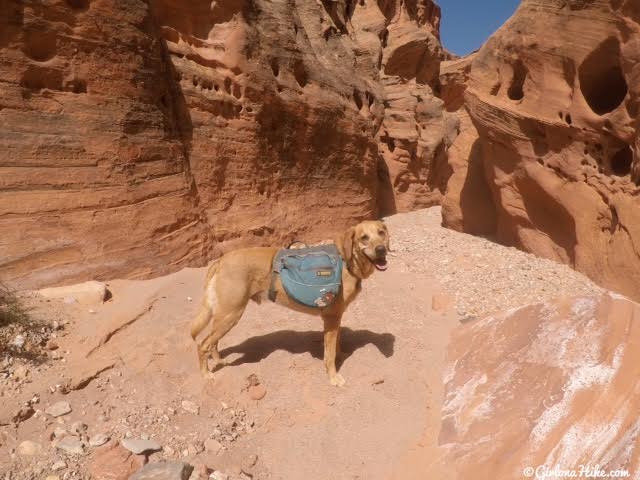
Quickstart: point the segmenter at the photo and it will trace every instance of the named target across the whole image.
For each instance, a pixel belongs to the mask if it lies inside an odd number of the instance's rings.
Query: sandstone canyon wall
[[[572,265],[601,284],[640,299],[640,138],[638,132],[640,92],[640,3],[634,0],[524,0],[512,18],[492,36],[471,61],[465,95],[465,105],[475,128],[467,126],[451,149],[450,162],[454,171],[444,203],[444,224],[457,229],[490,236],[503,243]],[[452,87],[456,85],[455,76],[448,75]]]
[[[438,89],[439,62],[446,57],[437,38],[441,10],[430,0],[290,1],[232,0],[181,2],[173,0],[53,0],[49,2],[6,0],[0,3],[0,204],[0,279],[24,288],[91,278],[144,277],[191,265],[200,265],[228,249],[243,245],[277,244],[294,237],[314,239],[336,233],[357,220],[437,202],[442,197],[448,173],[445,152],[457,131],[456,119],[447,114],[431,89]]]

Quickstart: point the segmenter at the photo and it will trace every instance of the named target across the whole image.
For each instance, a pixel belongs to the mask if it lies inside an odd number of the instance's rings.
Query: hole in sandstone
[[[279,66],[277,60],[278,59],[273,58],[275,59],[271,59],[270,64],[272,71],[274,76],[277,77],[279,76]]]
[[[563,114],[562,112],[558,112],[558,115],[560,119],[563,119]]]
[[[365,94],[368,101],[369,108],[370,107],[374,104],[375,98],[370,92],[366,92]]]
[[[79,79],[73,79],[75,80],[68,81],[65,85],[65,90],[69,91],[76,94],[85,93],[87,92],[87,88],[86,81]]]
[[[568,125],[572,125],[572,118],[570,114],[566,114],[565,119],[565,120]]]
[[[224,86],[225,90],[227,93],[231,93],[231,87],[232,83],[231,79],[227,77],[224,81]]]
[[[623,101],[627,94],[628,88],[620,64],[620,47],[617,39],[609,38],[603,42],[585,58],[579,68],[580,89],[587,103],[596,114],[603,115],[616,109]]]
[[[62,73],[57,70],[49,68],[43,68],[32,66],[27,69],[23,74],[20,83],[20,85],[27,89],[37,91],[45,89],[61,91],[63,83]]]
[[[629,175],[631,171],[631,167],[633,159],[633,153],[630,146],[628,144],[617,152],[614,155],[611,159],[611,169],[614,175],[620,176],[624,176]]]
[[[631,100],[627,103],[626,107],[627,111],[628,112],[630,116],[634,118],[638,116],[639,110],[638,106],[638,102],[633,100]]]
[[[542,158],[538,158],[537,161],[539,164],[544,166],[544,162]]]
[[[248,106],[245,109],[245,111],[248,113],[252,113],[253,110],[252,107]]]
[[[160,98],[160,103],[161,103],[163,107],[167,108],[168,106],[168,102],[167,97],[166,95],[162,95]]]
[[[77,10],[85,11],[88,10],[89,6],[89,0],[66,0],[66,2],[72,9]]]
[[[196,78],[194,77],[193,76],[192,83],[194,87],[197,87],[198,86],[198,82]]]
[[[214,84],[213,87],[216,92],[218,92],[220,88],[218,84]]]
[[[511,84],[508,90],[507,94],[510,99],[516,101],[524,99],[524,92],[523,88],[526,78],[528,71],[526,67],[522,61],[519,59],[513,64],[513,75]]]
[[[605,129],[612,129],[612,124],[610,120],[608,119],[606,119],[603,124]]]
[[[496,96],[499,92],[501,88],[501,83],[499,82],[492,86],[490,93],[492,96]]]
[[[233,92],[234,98],[235,96],[238,100],[239,99],[242,97],[242,93],[241,88],[238,84],[234,84]]]
[[[48,61],[56,55],[57,46],[55,33],[48,31],[44,32],[40,31],[29,31],[25,33],[25,39],[23,48],[23,52],[29,57],[37,61]]]
[[[380,33],[380,37],[381,45],[383,48],[386,48],[388,40],[389,32],[386,28]]]
[[[581,161],[581,165],[585,166],[589,165],[589,163],[587,159],[582,159]]]
[[[283,87],[280,85],[277,86],[277,91],[281,93],[283,91]]]
[[[363,103],[362,99],[358,91],[354,89],[353,96],[355,103],[359,111],[362,107],[363,105]]]
[[[294,69],[294,76],[299,86],[304,88],[308,82],[308,75],[305,68],[302,60],[298,60],[295,64]]]

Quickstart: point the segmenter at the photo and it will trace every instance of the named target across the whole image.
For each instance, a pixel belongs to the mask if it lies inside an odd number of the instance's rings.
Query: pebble
[[[50,475],[46,477],[45,480],[60,480],[60,477],[56,475]]]
[[[56,471],[58,471],[67,468],[67,463],[64,461],[57,461],[52,465],[51,470]]]
[[[52,434],[52,439],[60,439],[67,435],[68,432],[63,428],[61,427],[56,427]]]
[[[38,443],[31,441],[27,440],[20,443],[17,448],[16,453],[21,456],[32,456],[39,455],[42,451],[42,446]]]
[[[215,439],[209,438],[204,441],[204,447],[207,452],[210,452],[216,454],[223,448],[223,445]]]
[[[184,400],[181,404],[182,408],[186,411],[193,414],[198,415],[200,410],[198,405],[193,402],[188,400]]]
[[[11,343],[11,345],[15,347],[19,350],[20,350],[24,347],[26,340],[24,336],[24,335],[19,334],[17,335],[16,335]]]
[[[72,423],[69,431],[73,434],[78,436],[81,435],[87,431],[87,425],[80,421],[75,421],[77,422]]]
[[[267,391],[263,384],[259,384],[261,385],[256,385],[249,387],[248,392],[250,398],[254,400],[260,400],[265,397]]]
[[[71,413],[72,409],[69,403],[65,401],[61,401],[52,405],[44,411],[46,413],[54,417],[59,417]]]
[[[84,442],[76,438],[68,436],[61,439],[60,441],[56,442],[55,447],[69,454],[77,454],[79,455],[84,454]]]
[[[102,433],[98,433],[98,434],[92,436],[89,440],[89,444],[93,447],[97,447],[101,446],[105,444],[109,441],[110,437],[107,435]]]
[[[161,445],[156,442],[152,440],[148,440],[131,438],[126,438],[122,440],[121,444],[124,448],[137,455],[154,452],[160,451],[162,449]]]
[[[194,467],[186,463],[171,461],[147,464],[131,476],[130,475],[129,480],[186,480],[190,477]]]
[[[217,470],[215,470],[210,474],[209,479],[210,480],[229,480],[229,475]]]

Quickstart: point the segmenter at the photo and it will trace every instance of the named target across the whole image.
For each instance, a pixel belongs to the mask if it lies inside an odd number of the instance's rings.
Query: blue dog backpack
[[[343,261],[338,250],[335,245],[322,245],[318,246],[296,249],[281,249],[273,259],[272,286],[269,293],[270,300],[275,301],[275,291],[273,287],[275,275],[279,273],[284,290],[289,296],[296,301],[309,307],[321,308],[329,306],[335,301],[341,289]]]

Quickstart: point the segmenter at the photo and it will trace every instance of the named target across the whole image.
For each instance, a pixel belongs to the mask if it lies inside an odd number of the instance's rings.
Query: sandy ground
[[[59,347],[40,366],[19,358],[5,364],[1,395],[0,419],[13,416],[31,398],[36,414],[19,424],[0,426],[0,472],[12,472],[11,479],[43,478],[56,474],[60,479],[88,478],[96,449],[88,446],[84,455],[70,455],[55,448],[51,437],[56,428],[68,429],[77,420],[87,425],[87,438],[102,432],[115,440],[150,437],[164,448],[148,460],[183,459],[204,471],[204,467],[237,475],[252,454],[258,459],[250,472],[254,479],[423,479],[435,462],[434,453],[438,435],[442,392],[442,365],[450,331],[469,314],[469,305],[476,305],[473,315],[527,303],[559,293],[538,288],[558,276],[563,295],[597,288],[580,275],[562,266],[439,227],[438,208],[388,218],[395,251],[386,272],[378,272],[363,284],[363,293],[345,314],[343,338],[344,360],[340,370],[348,384],[342,388],[330,387],[323,367],[321,321],[271,304],[250,305],[238,326],[221,342],[222,355],[232,360],[232,365],[217,372],[215,380],[204,381],[197,371],[195,350],[187,328],[201,300],[205,269],[186,269],[169,276],[145,281],[109,281],[112,299],[101,305],[91,306],[33,299],[34,312],[46,322],[58,321],[63,327],[55,340]],[[508,283],[513,290],[495,295],[496,303],[487,302],[490,287],[482,277],[490,264],[517,277]],[[69,402],[73,412],[55,419],[42,411],[60,400]],[[38,443],[42,450],[34,456],[19,455],[15,448],[26,439]],[[256,377],[267,393],[261,400],[252,399],[247,387]],[[217,452],[202,448],[206,439],[216,439],[223,448]],[[446,267],[460,273],[456,282],[450,282]],[[27,365],[28,374],[14,375],[20,365]],[[61,460],[67,465],[54,473],[51,467]],[[194,402],[199,412],[184,407],[183,401]]]

